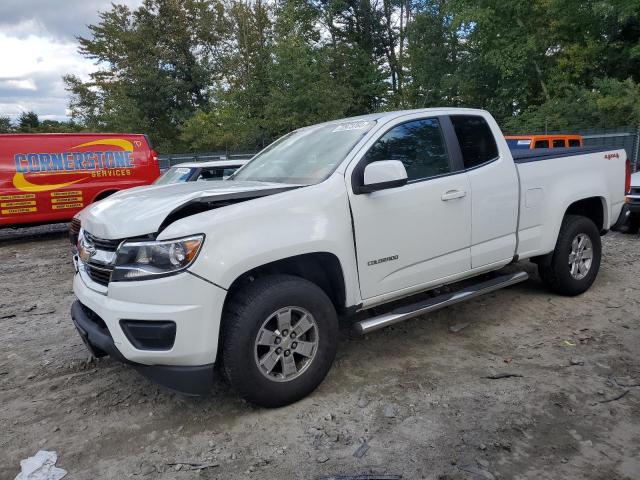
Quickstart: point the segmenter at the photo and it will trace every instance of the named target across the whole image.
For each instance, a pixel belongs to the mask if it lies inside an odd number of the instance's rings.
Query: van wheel
[[[574,215],[567,215],[563,220],[555,249],[549,261],[538,265],[539,273],[543,282],[551,291],[564,295],[573,296],[578,295],[588,290],[595,280],[600,267],[601,257],[601,241],[598,229],[592,220],[586,217]]]
[[[266,407],[279,407],[295,402],[312,392],[322,381],[328,372],[336,354],[338,335],[337,317],[333,304],[323,290],[313,283],[298,277],[286,275],[273,275],[260,278],[246,285],[231,298],[225,309],[223,320],[222,358],[225,372],[233,388],[245,399],[255,404]]]

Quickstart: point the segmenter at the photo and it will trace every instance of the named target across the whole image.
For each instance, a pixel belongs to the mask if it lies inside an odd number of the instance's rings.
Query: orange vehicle
[[[511,150],[522,149],[555,148],[580,147],[584,146],[584,141],[582,135],[552,134],[546,135],[511,135],[505,136],[508,145]]]
[[[89,204],[122,189],[151,184],[159,175],[157,156],[146,136],[141,134],[101,134],[80,133],[76,134],[0,134],[0,228],[68,221],[76,213]]]

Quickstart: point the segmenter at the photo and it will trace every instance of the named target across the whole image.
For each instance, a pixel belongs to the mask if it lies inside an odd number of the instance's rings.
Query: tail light
[[[625,189],[625,194],[629,193],[630,192],[631,184],[631,164],[629,159],[627,159],[626,162],[626,168]]]
[[[150,149],[150,164],[154,166],[153,167],[157,173],[158,176],[161,172],[160,171],[160,166],[158,160],[158,154],[154,149]]]

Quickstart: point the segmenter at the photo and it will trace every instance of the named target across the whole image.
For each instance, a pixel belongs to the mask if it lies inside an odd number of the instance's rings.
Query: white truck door
[[[473,194],[472,215],[471,261],[473,269],[511,261],[515,254],[519,196],[519,185],[516,168],[506,144],[502,138],[497,142],[493,132],[501,131],[490,116],[485,117],[478,115],[451,115],[450,118],[458,140],[465,169],[467,173]]]
[[[449,117],[431,117],[415,114],[402,117],[385,126],[384,133],[371,140],[363,149],[363,153],[348,173],[352,186],[350,193],[361,293],[364,299],[430,284],[438,280],[468,271],[471,267],[470,253],[471,231],[471,191],[469,182],[459,160],[455,161],[447,145],[455,136]],[[401,160],[407,170],[408,183],[404,186],[368,193],[353,193],[353,182],[361,181],[366,164],[383,160]]]

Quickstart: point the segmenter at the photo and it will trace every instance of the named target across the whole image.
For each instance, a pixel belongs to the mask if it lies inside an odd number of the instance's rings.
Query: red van
[[[141,134],[80,134],[0,134],[0,227],[32,225],[68,221],[86,205],[126,188],[150,184],[160,175],[157,155],[153,150],[147,137]]]

